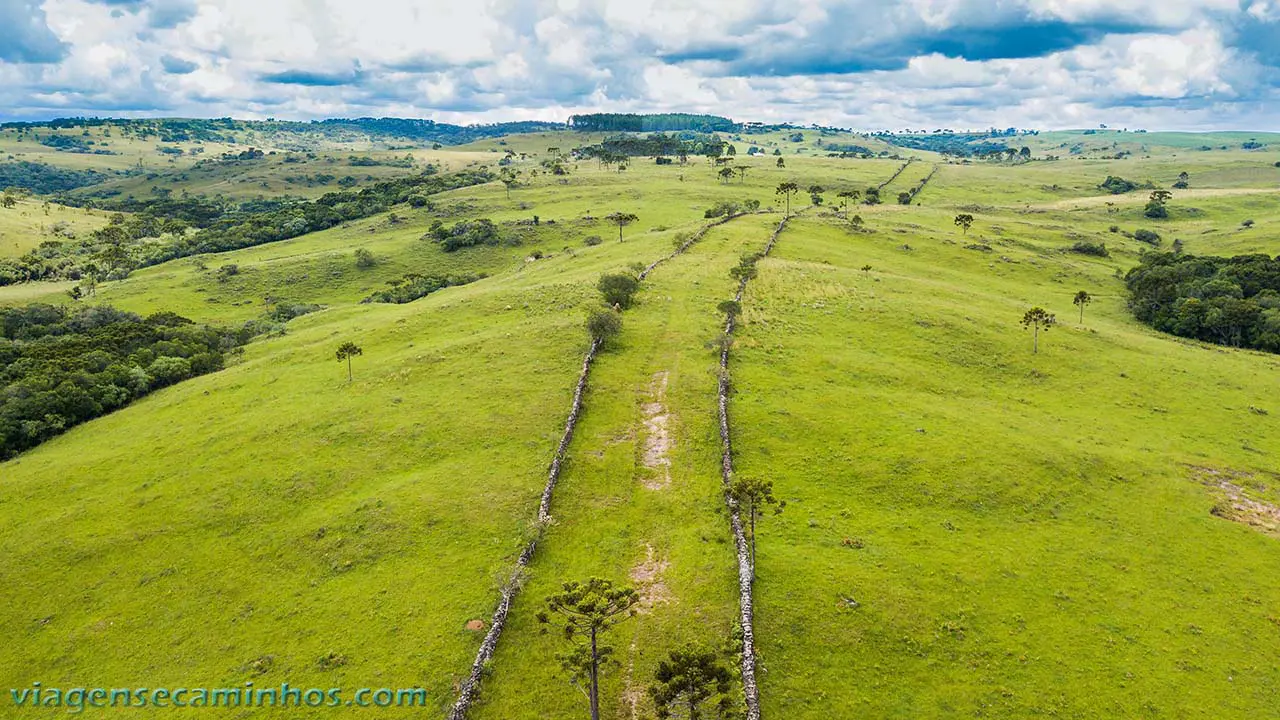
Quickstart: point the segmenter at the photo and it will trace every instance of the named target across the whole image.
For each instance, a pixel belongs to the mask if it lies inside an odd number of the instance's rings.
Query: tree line
[[[0,260],[0,285],[47,279],[119,279],[140,268],[187,256],[228,251],[288,239],[380,213],[399,203],[425,204],[427,196],[443,191],[490,182],[495,176],[487,170],[468,170],[450,174],[423,174],[375,183],[358,190],[331,192],[315,200],[269,201],[232,207],[206,198],[159,198],[106,205],[136,212],[130,219],[120,214],[110,225],[75,241],[47,241],[19,258]],[[160,242],[136,242],[145,238],[158,238]],[[186,230],[188,221],[197,228],[193,233]]]
[[[569,124],[572,129],[581,131],[632,132],[658,132],[688,130],[707,132],[721,131],[726,132],[738,131],[739,126],[728,118],[712,115],[680,113],[645,114],[613,113],[573,114],[569,119]]]

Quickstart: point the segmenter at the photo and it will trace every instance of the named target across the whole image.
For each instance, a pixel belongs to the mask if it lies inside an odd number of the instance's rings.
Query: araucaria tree
[[[1080,323],[1083,324],[1083,315],[1085,307],[1088,304],[1093,300],[1091,296],[1087,291],[1081,290],[1076,293],[1073,302],[1079,309],[1080,315]]]
[[[604,632],[635,613],[634,607],[639,601],[639,594],[631,587],[615,586],[611,580],[592,577],[585,582],[568,582],[563,584],[562,591],[548,598],[548,609],[564,618],[564,636],[575,643],[575,650],[561,656],[562,662],[575,674],[575,683],[579,678],[587,681],[591,720],[599,720],[599,673],[601,660],[611,654],[611,649],[600,645],[600,637]],[[541,612],[537,618],[542,622],[550,622],[550,616]]]
[[[756,522],[771,506],[774,515],[781,513],[786,505],[785,501],[779,501],[773,494],[772,482],[758,478],[738,477],[730,484],[729,495],[747,516],[750,539],[750,557],[753,576],[756,556]]]
[[[1024,327],[1033,329],[1033,353],[1038,353],[1038,334],[1042,329],[1047,332],[1056,322],[1055,316],[1040,307],[1034,307],[1025,312],[1021,323]]]
[[[619,241],[622,242],[623,238],[623,228],[628,225],[638,221],[638,216],[631,213],[615,212],[605,216],[609,221],[617,225],[619,229]]]
[[[974,217],[970,214],[964,213],[966,214],[959,214],[955,217],[954,222],[955,225],[962,228],[963,234],[967,235],[967,231],[972,225],[974,221]]]
[[[352,372],[351,359],[356,356],[361,356],[363,353],[362,348],[349,341],[341,344],[336,352],[336,359],[340,361],[346,360],[348,367],[348,381],[352,382]]]
[[[848,206],[850,202],[856,202],[861,196],[861,192],[857,190],[844,190],[839,192],[837,196],[841,199],[841,207],[847,218],[848,210]]]
[[[729,695],[732,677],[728,669],[720,663],[715,651],[686,647],[671,651],[668,659],[660,661],[655,674],[655,684],[649,688],[649,693],[654,702],[657,716],[661,720],[678,717],[690,720],[698,720],[703,717],[702,705],[715,695],[720,695],[715,712],[718,717],[726,717],[732,709],[733,702]]]
[[[778,185],[775,194],[784,196],[786,200],[786,217],[790,217],[790,201],[791,197],[799,192],[799,186],[794,182],[785,182]]]
[[[727,183],[732,178],[734,174],[734,169],[727,167],[725,167],[720,170],[718,174],[721,179],[722,183]]]
[[[811,203],[815,206],[820,206],[823,202],[823,194],[826,190],[822,186],[814,184],[807,189],[811,197]]]

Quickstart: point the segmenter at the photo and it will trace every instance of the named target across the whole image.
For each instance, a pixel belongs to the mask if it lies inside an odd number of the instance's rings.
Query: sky
[[[562,121],[580,112],[707,112],[743,121],[814,123],[865,130],[1124,127],[1154,130],[1280,130],[1280,0],[338,0],[0,0],[0,119],[42,119],[71,116],[310,118],[371,116],[413,117],[460,123],[530,120]]]

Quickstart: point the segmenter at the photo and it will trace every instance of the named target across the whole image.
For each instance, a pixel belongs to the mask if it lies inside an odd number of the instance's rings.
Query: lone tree
[[[725,717],[734,703],[728,694],[731,688],[732,674],[719,661],[716,652],[688,646],[671,651],[668,659],[660,661],[655,673],[655,684],[648,689],[654,702],[658,719],[663,720],[679,716],[691,720],[697,720],[703,716],[701,707],[706,700],[717,694],[721,696],[716,708],[718,716]]]
[[[1179,174],[1177,181],[1171,186],[1175,189],[1187,189],[1189,186],[1190,175],[1184,171]]]
[[[1164,219],[1168,217],[1168,211],[1166,205],[1173,195],[1170,191],[1164,190],[1155,190],[1150,194],[1149,201],[1144,211],[1144,215],[1149,218],[1156,219]]]
[[[1079,309],[1081,325],[1083,322],[1083,315],[1085,307],[1088,304],[1093,300],[1091,296],[1087,291],[1079,290],[1074,297],[1073,302]]]
[[[816,206],[822,205],[824,199],[822,194],[826,191],[822,186],[814,184],[807,189],[811,197],[811,203]]]
[[[717,173],[721,179],[722,183],[727,183],[733,176],[735,174],[733,169],[728,167],[724,167]]]
[[[349,341],[340,345],[336,352],[336,359],[340,361],[346,360],[348,367],[348,381],[352,382],[352,375],[351,358],[363,355],[362,348]]]
[[[606,305],[623,309],[629,308],[634,300],[634,296],[639,289],[640,284],[636,276],[628,273],[613,273],[602,275],[597,284],[597,288],[600,292]]]
[[[617,312],[604,309],[600,309],[592,312],[588,318],[586,324],[588,332],[593,342],[603,345],[619,333],[622,325],[621,317]]]
[[[749,169],[750,170],[751,166],[747,165],[734,165],[734,170],[738,175],[740,179],[740,184],[745,183],[745,176]]]
[[[750,539],[750,555],[753,577],[756,557],[756,522],[771,505],[773,514],[780,514],[785,507],[786,503],[775,498],[771,481],[755,478],[740,477],[734,480],[729,487],[730,497],[747,513]]]
[[[799,186],[794,182],[785,182],[778,185],[775,194],[784,196],[786,200],[786,217],[790,217],[790,201],[791,197],[799,192]]]
[[[1030,309],[1024,314],[1021,323],[1025,328],[1033,328],[1033,353],[1038,353],[1038,334],[1043,329],[1046,333],[1056,322],[1056,317],[1039,306]]]
[[[593,577],[585,582],[565,582],[562,591],[548,598],[548,607],[552,611],[565,619],[564,634],[579,647],[562,657],[563,664],[575,672],[575,679],[580,676],[587,681],[591,720],[599,720],[599,671],[601,659],[611,654],[612,649],[600,645],[599,638],[602,633],[635,613],[634,607],[639,601],[639,594],[631,587],[615,586],[610,580]],[[540,622],[551,622],[545,611],[537,616]]]
[[[619,241],[623,242],[623,228],[628,225],[633,223],[639,220],[638,216],[631,213],[615,212],[606,216],[606,219],[618,226],[619,230]]]
[[[974,221],[974,217],[970,214],[964,213],[966,214],[959,214],[955,217],[954,222],[955,225],[962,228],[963,234],[967,235],[967,231],[972,225]]]

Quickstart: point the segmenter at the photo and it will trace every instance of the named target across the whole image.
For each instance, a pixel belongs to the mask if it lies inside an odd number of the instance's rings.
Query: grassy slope
[[[0,208],[0,257],[18,257],[45,241],[66,241],[63,237],[53,235],[51,231],[53,225],[60,222],[65,223],[70,230],[78,235],[86,234],[107,224],[107,214],[100,211],[86,210],[50,203],[46,214],[43,199],[23,198],[12,208]]]
[[[913,206],[858,207],[874,234],[851,234],[815,213],[787,232],[748,293],[746,323],[735,355],[733,412],[740,471],[771,477],[790,508],[762,525],[759,636],[767,714],[802,718],[854,706],[875,717],[948,716],[976,711],[1016,718],[1057,705],[1065,715],[1139,715],[1147,704],[1167,715],[1259,716],[1276,700],[1276,540],[1206,514],[1216,496],[1190,479],[1185,464],[1263,470],[1277,449],[1272,418],[1247,412],[1270,404],[1276,358],[1199,346],[1150,332],[1127,317],[1116,271],[1131,267],[1141,246],[1107,229],[1152,226],[1196,252],[1276,251],[1274,192],[1216,193],[1269,186],[1262,155],[1208,154],[1148,161],[1066,161],[1015,166],[945,165]],[[165,307],[204,320],[238,321],[261,313],[263,295],[333,307],[291,323],[289,335],[252,344],[242,365],[164,391],[0,467],[0,552],[16,560],[0,568],[0,623],[23,640],[0,653],[0,683],[234,684],[426,685],[439,714],[479,643],[461,624],[490,613],[498,579],[528,527],[585,344],[579,321],[599,273],[658,257],[716,201],[751,197],[780,207],[772,188],[782,180],[860,189],[889,177],[900,162],[742,158],[753,167],[744,183],[719,184],[706,163],[659,168],[641,159],[621,175],[584,162],[566,186],[542,176],[507,196],[499,184],[450,192],[443,202],[461,217],[558,220],[522,246],[444,254],[419,239],[430,216],[401,208],[398,226],[384,216],[287,242],[205,258],[209,268],[236,262],[243,273],[222,285],[184,259],[100,287],[98,300],[145,313]],[[622,580],[653,545],[674,602],[624,625],[615,637],[625,668],[607,676],[607,715],[626,716],[624,678],[643,686],[658,656],[678,640],[723,637],[734,610],[731,556],[717,494],[713,356],[702,345],[716,333],[715,303],[731,293],[725,267],[768,236],[765,219],[742,219],[714,232],[689,255],[653,273],[615,351],[601,358],[554,510],[558,522],[543,545],[486,684],[478,717],[535,717],[581,710],[552,657],[561,644],[531,620],[556,581],[598,573]],[[638,488],[642,411],[655,372],[670,371],[667,403],[673,415],[673,486],[660,492]],[[405,306],[356,306],[371,289],[409,270],[488,270],[497,276]],[[1174,196],[1174,221],[1157,225],[1140,217],[1145,194],[1090,199],[1107,173],[1167,183],[1187,168],[1197,192]],[[1063,320],[1034,358],[1016,319],[1030,303],[1044,304]],[[346,386],[331,350],[348,337],[365,346],[354,386]],[[641,215],[621,244],[610,225],[575,220],[619,209]],[[1114,256],[1106,261],[1062,253],[1075,239],[1105,240]],[[1069,297],[1082,287],[1096,295],[1079,329]],[[382,258],[374,270],[357,272],[349,255],[363,245]],[[38,298],[44,285],[0,290],[0,303]],[[978,217],[966,238],[950,222],[958,206]],[[347,666],[321,671],[316,658],[331,651],[348,656]],[[254,676],[248,664],[266,654],[276,658],[266,675]],[[490,162],[492,153],[453,153],[457,162]],[[533,248],[554,256],[526,263]],[[583,248],[588,233],[607,242]]]
[[[535,616],[562,581],[598,575],[633,585],[635,572],[648,562],[661,570],[638,586],[653,602],[607,638],[622,665],[606,672],[601,703],[609,717],[627,717],[632,696],[642,708],[650,705],[643,692],[658,660],[683,642],[720,643],[733,631],[735,574],[731,541],[723,518],[717,457],[716,354],[706,346],[721,330],[716,304],[732,292],[728,270],[743,253],[759,250],[773,215],[742,218],[713,231],[687,254],[656,270],[647,282],[638,306],[624,314],[624,332],[611,350],[600,357],[593,371],[583,419],[552,510],[558,522],[543,542],[529,581],[513,610],[506,643],[500,646],[477,718],[569,717],[583,710],[583,697],[571,686],[554,658],[568,647],[556,629],[544,633]],[[658,401],[662,374],[667,382],[662,408],[672,438],[670,484],[665,486],[662,472],[646,466],[643,456],[652,431],[645,425],[646,405]]]
[[[1025,716],[1054,712],[1065,717],[1128,716],[1255,717],[1274,706],[1280,691],[1280,667],[1274,665],[1280,562],[1275,539],[1209,515],[1216,493],[1195,481],[1190,465],[1266,473],[1280,448],[1272,419],[1248,410],[1273,402],[1276,357],[1196,345],[1156,334],[1129,318],[1113,269],[1131,266],[1128,253],[1106,262],[1061,255],[1056,233],[1015,226],[1023,220],[1007,210],[982,219],[1007,227],[992,254],[963,249],[947,209],[878,212],[869,222],[876,234],[852,234],[825,221],[799,221],[785,236],[750,292],[734,373],[739,470],[772,478],[790,507],[763,530],[758,591],[766,708],[774,717],[824,717],[835,707],[850,707],[877,717]],[[1043,337],[1041,354],[1034,357],[1017,319],[1033,303],[1057,312],[1064,325]],[[1035,223],[1083,231],[1114,219],[1104,206],[1083,217],[1063,210],[1035,217]],[[1098,297],[1080,327],[1069,299],[1081,287]],[[971,200],[961,168],[952,168],[953,203]],[[1012,171],[1003,190],[1007,202],[1022,193]],[[1234,213],[1210,208],[1208,216],[1229,227]],[[952,195],[940,183],[932,204]],[[1280,479],[1261,474],[1259,481],[1273,487]]]

